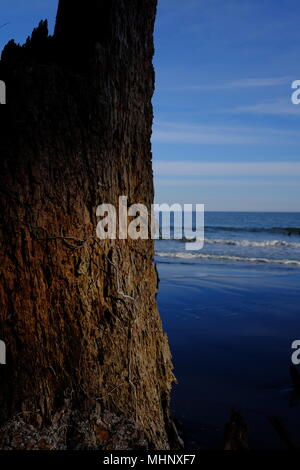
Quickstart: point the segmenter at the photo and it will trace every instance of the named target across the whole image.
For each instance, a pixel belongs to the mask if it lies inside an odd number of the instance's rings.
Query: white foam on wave
[[[296,260],[284,259],[272,259],[264,258],[246,257],[223,255],[219,255],[199,253],[181,252],[157,252],[155,256],[173,258],[187,259],[185,260],[192,259],[206,259],[226,261],[246,262],[255,263],[269,263],[276,264],[289,265],[300,266],[300,261]]]
[[[300,243],[295,243],[278,240],[254,241],[246,240],[238,240],[216,239],[205,239],[205,244],[220,244],[236,246],[249,247],[289,247],[300,248]]]

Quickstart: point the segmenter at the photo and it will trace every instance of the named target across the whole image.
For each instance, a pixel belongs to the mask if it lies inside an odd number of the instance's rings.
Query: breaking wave
[[[300,266],[300,261],[287,259],[271,259],[265,258],[245,257],[224,255],[206,254],[202,253],[180,252],[157,252],[155,256],[161,257],[172,258],[176,258],[188,260],[199,259],[208,259],[213,260],[228,261],[258,263],[267,263],[287,265]]]
[[[205,230],[212,231],[220,231],[239,232],[262,233],[275,233],[289,235],[300,235],[300,228],[298,227],[244,227],[240,227],[218,226],[205,226]]]
[[[289,247],[300,248],[300,243],[295,243],[278,240],[261,241],[239,240],[216,239],[205,239],[205,244],[219,244],[235,246],[250,247]]]

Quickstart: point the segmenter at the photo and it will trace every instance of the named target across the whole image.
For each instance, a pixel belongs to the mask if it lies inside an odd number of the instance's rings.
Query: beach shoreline
[[[158,302],[164,328],[169,338],[178,384],[174,387],[172,405],[175,416],[183,423],[188,447],[222,448],[224,426],[233,407],[241,411],[249,426],[250,446],[255,449],[280,449],[284,447],[269,422],[270,416],[279,416],[299,441],[300,437],[297,431],[300,415],[300,407],[289,408],[289,397],[292,389],[288,370],[291,363],[291,344],[300,334],[299,295],[300,268],[288,266],[208,261],[197,263],[158,257],[156,261],[160,278]]]

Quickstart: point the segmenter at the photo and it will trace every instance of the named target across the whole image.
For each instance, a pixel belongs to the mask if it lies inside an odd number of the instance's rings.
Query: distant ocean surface
[[[281,449],[285,448],[270,423],[270,416],[279,417],[296,441],[300,443],[300,403],[290,406],[292,388],[289,370],[291,363],[291,343],[300,337],[300,213],[241,213],[207,212],[205,216],[205,244],[201,251],[186,251],[184,242],[179,240],[156,240],[156,261],[160,279],[158,301],[164,328],[169,338],[178,384],[174,388],[172,403],[173,412],[182,423],[188,449],[221,449],[225,423],[233,407],[241,412],[249,427],[250,447],[254,449]]]
[[[193,251],[185,251],[183,241],[177,240],[157,240],[156,245],[156,252],[158,257],[171,259],[183,262],[188,260],[192,262],[203,262],[208,261],[262,263],[282,264],[300,267],[300,213],[275,213],[207,212],[205,216],[205,241],[204,248],[197,252]]]

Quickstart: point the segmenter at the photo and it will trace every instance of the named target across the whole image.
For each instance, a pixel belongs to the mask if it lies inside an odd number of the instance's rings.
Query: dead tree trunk
[[[105,201],[117,205],[119,195],[126,195],[130,204],[140,202],[150,207],[153,199],[153,189],[150,140],[152,121],[153,65],[153,27],[157,0],[92,0],[88,2],[60,0],[55,35],[49,38],[46,23],[42,22],[22,48],[11,41],[4,49],[0,66],[0,79],[7,83],[7,105],[1,106],[0,173],[1,202],[0,337],[7,347],[7,365],[0,365],[0,418],[6,437],[1,447],[25,447],[14,435],[14,422],[19,419],[27,426],[27,432],[46,429],[63,420],[66,431],[59,444],[61,448],[83,446],[86,438],[81,422],[88,422],[88,434],[94,438],[86,446],[100,447],[109,435],[109,416],[128,421],[144,434],[148,446],[161,449],[169,447],[172,425],[169,416],[169,396],[173,375],[168,343],[163,331],[155,300],[156,288],[152,241],[117,240],[100,242],[96,237],[96,207]],[[29,444],[27,448],[41,448],[40,441]],[[107,430],[99,431],[99,422],[107,424]]]

